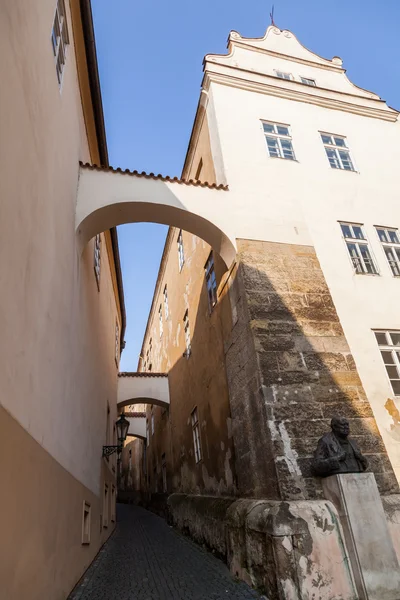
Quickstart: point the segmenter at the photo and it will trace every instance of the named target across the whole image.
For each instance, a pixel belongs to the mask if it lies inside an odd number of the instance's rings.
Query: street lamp
[[[115,423],[117,434],[118,441],[118,445],[107,446],[103,446],[103,452],[102,456],[107,457],[111,455],[115,452],[121,453],[123,445],[126,439],[129,427],[129,422],[126,418],[124,414],[122,413],[119,418]]]

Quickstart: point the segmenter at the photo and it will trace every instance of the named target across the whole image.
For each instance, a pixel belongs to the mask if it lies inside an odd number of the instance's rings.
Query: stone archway
[[[99,233],[121,224],[140,222],[154,222],[181,228],[200,237],[212,247],[221,257],[228,269],[236,257],[236,244],[235,237],[229,229],[229,216],[232,210],[230,195],[227,186],[175,179],[157,175],[102,168],[81,164],[76,212],[76,229],[82,251],[90,239]]]

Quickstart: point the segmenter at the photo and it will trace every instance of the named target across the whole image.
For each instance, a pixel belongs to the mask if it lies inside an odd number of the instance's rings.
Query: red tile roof
[[[123,170],[121,168],[105,167],[101,167],[87,163],[80,162],[80,166],[87,169],[101,171],[110,171],[115,173],[119,173],[137,177],[142,177],[148,179],[159,180],[167,182],[203,187],[227,191],[229,189],[227,185],[220,184],[218,185],[214,183],[202,182],[198,180],[183,180],[176,177],[172,178],[168,176],[164,176],[160,174],[156,175],[153,173],[139,172],[135,170],[131,172],[129,169]]]

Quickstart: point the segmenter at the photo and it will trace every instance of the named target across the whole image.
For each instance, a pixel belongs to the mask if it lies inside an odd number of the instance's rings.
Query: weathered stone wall
[[[353,578],[349,565],[349,559],[342,530],[335,508],[330,502],[319,500],[315,501],[279,502],[275,501],[191,496],[173,494],[169,499],[170,512],[174,525],[200,543],[204,544],[226,559],[232,573],[266,594],[270,600],[308,600],[313,597],[322,600],[353,600],[357,597]]]
[[[350,421],[351,433],[370,462],[370,470],[374,472],[381,493],[397,492],[398,487],[369,403],[365,394],[316,255],[312,247],[238,239],[239,267],[230,289],[233,323],[231,334],[225,345],[238,481],[240,495],[289,500],[322,497],[320,481],[312,476],[310,468],[311,458],[319,437],[330,429],[330,419],[336,415],[346,416]]]

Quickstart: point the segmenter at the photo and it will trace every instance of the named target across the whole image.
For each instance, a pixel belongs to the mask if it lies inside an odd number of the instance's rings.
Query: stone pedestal
[[[323,479],[324,496],[334,504],[339,514],[344,532],[346,543],[355,580],[359,600],[400,600],[400,568],[389,531],[381,499],[373,473],[338,474]]]

